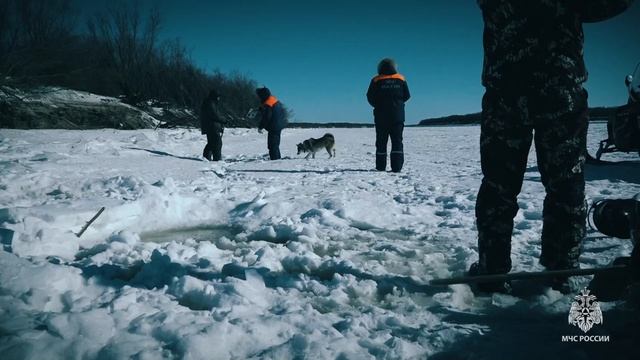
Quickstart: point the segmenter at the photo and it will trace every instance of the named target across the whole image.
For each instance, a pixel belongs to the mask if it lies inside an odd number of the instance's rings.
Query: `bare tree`
[[[71,0],[0,0],[0,74],[3,78],[18,73],[24,77],[33,77],[43,68],[55,67],[54,63],[59,60],[69,39],[72,37],[75,20],[71,5]]]
[[[16,4],[17,15],[20,22],[20,31],[23,43],[26,47],[33,48],[46,46],[66,40],[71,35],[74,25],[75,18],[72,15],[71,0],[18,0]]]
[[[252,120],[248,114],[259,104],[254,92],[256,85],[254,81],[239,73],[228,75],[216,71],[208,72],[197,66],[189,51],[179,39],[159,43],[159,31],[161,27],[161,17],[157,6],[145,11],[139,0],[117,0],[101,13],[88,19],[86,31],[80,31],[75,27],[76,19],[73,6],[75,0],[0,0],[0,83],[9,82],[15,86],[34,85],[58,85],[111,96],[123,95],[129,103],[137,105],[143,101],[156,100],[166,108],[178,107],[198,110],[201,102],[212,88],[218,89],[224,96],[225,114],[229,117],[229,126],[247,126]],[[186,121],[197,121],[191,114],[196,112],[179,111],[192,117]]]
[[[108,58],[118,74],[121,89],[129,102],[135,103],[139,101],[142,93],[149,88],[148,66],[152,63],[155,54],[158,34],[160,27],[160,14],[158,8],[152,8],[144,20],[141,14],[139,0],[129,4],[120,2],[109,8],[108,12],[97,17],[96,21],[89,24],[89,28],[95,38],[104,44]]]
[[[0,83],[2,82],[9,71],[7,62],[9,55],[15,47],[17,36],[17,26],[14,25],[11,20],[11,15],[13,3],[13,0],[0,0]]]

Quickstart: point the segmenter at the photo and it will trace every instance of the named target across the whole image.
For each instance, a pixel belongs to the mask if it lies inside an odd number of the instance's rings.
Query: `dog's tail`
[[[323,136],[325,137],[329,137],[328,138],[334,139],[334,137],[331,133],[327,133]]]

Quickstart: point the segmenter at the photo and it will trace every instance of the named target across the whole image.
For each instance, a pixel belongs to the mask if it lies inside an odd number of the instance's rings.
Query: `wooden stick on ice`
[[[87,223],[83,226],[79,233],[76,234],[77,237],[81,237],[82,235],[87,229],[100,215],[105,209],[105,207],[102,207]]]

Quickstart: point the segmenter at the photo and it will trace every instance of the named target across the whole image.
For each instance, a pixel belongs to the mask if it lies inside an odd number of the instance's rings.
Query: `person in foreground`
[[[506,0],[477,0],[484,18],[484,60],[482,82],[486,90],[482,102],[480,150],[483,177],[476,204],[479,260],[470,266],[469,275],[499,274],[511,271],[511,238],[514,218],[518,210],[517,196],[521,189],[531,142],[535,142],[538,167],[546,193],[544,201],[542,238],[540,262],[547,270],[571,269],[579,266],[580,244],[586,233],[585,221],[586,213],[584,168],[588,119],[587,93],[582,86],[587,77],[583,56],[583,23],[601,21],[622,13],[634,0],[532,1]],[[510,284],[503,282],[478,284],[478,290],[488,292],[510,292]],[[567,277],[552,279],[549,285],[565,294],[571,291]]]
[[[265,129],[268,133],[268,145],[269,155],[271,160],[277,160],[281,158],[279,146],[280,146],[281,131],[286,127],[286,113],[284,107],[275,96],[273,96],[268,88],[264,87],[256,89],[256,93],[261,102],[261,105],[259,110],[261,117],[260,116],[259,130]]]
[[[397,72],[397,66],[394,60],[385,57],[378,65],[378,75],[371,80],[367,93],[367,99],[373,109],[376,133],[376,169],[381,172],[386,170],[388,140],[391,138],[391,171],[396,172],[401,172],[404,163],[403,140],[403,133],[405,117],[405,102],[411,97],[405,78]]]

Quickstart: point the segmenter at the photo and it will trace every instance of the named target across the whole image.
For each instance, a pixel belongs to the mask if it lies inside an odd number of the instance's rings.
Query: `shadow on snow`
[[[127,147],[127,149],[144,151],[157,155],[162,156],[173,157],[179,159],[197,161],[201,162],[204,161],[203,159],[191,157],[184,157],[171,154],[163,151],[146,149],[142,148],[132,147]]]
[[[456,327],[467,328],[470,323],[481,329],[470,330],[468,335],[464,335],[440,352],[429,358],[437,360],[498,359],[530,359],[535,360],[564,359],[602,359],[606,358],[625,359],[637,359],[637,344],[640,339],[640,334],[637,330],[640,325],[638,310],[626,309],[620,306],[604,311],[604,324],[595,325],[586,335],[609,336],[610,342],[587,342],[575,343],[562,341],[562,336],[585,335],[580,329],[568,324],[569,304],[566,311],[551,313],[541,306],[525,302],[519,302],[507,308],[489,306],[482,314],[451,311],[444,309],[439,311],[443,317],[442,321]]]
[[[307,169],[295,170],[273,169],[242,169],[238,170],[230,170],[234,172],[259,173],[313,173],[320,174],[337,173],[358,172],[373,173],[379,171],[372,169],[342,169],[320,170],[311,170]]]

